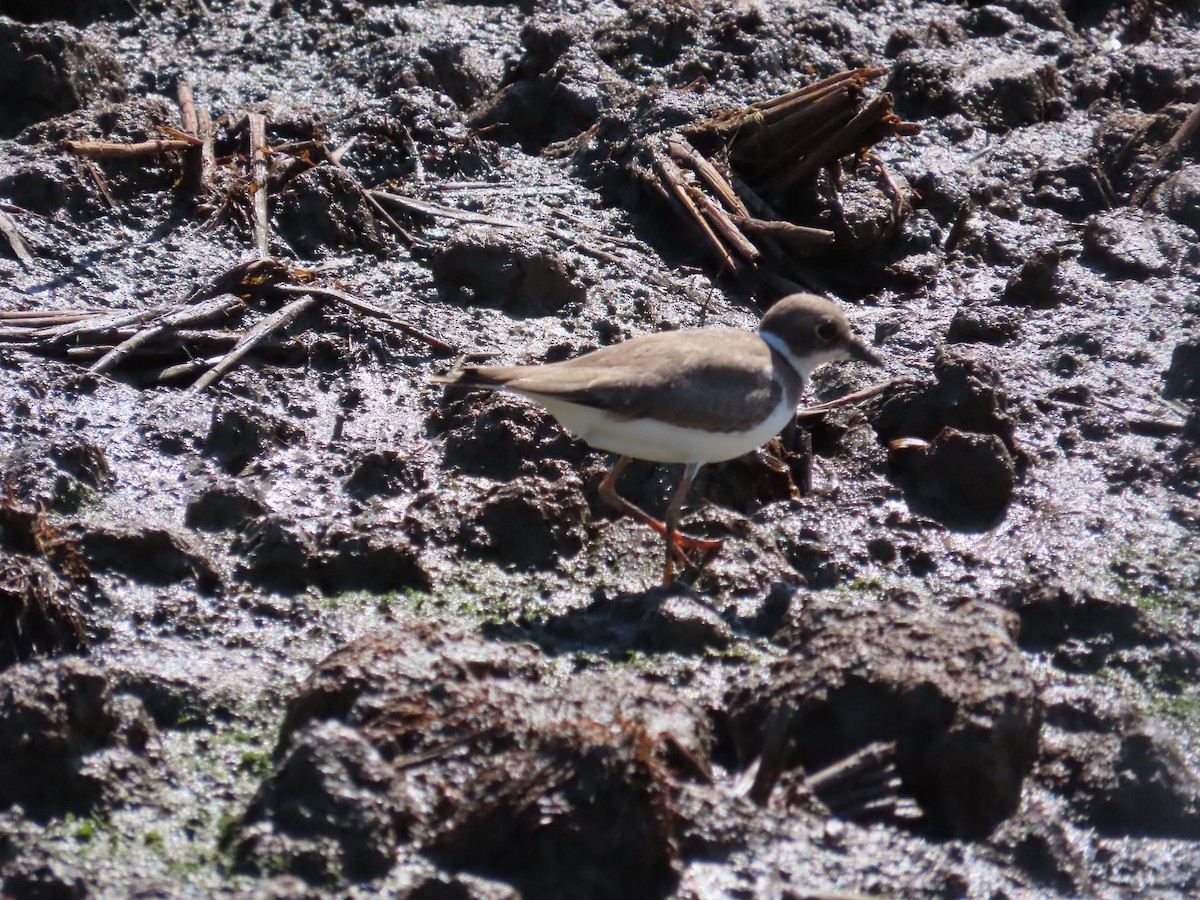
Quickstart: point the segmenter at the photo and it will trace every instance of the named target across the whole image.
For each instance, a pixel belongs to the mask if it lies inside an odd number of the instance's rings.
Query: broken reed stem
[[[952,227],[944,244],[944,251],[948,254],[953,252],[966,234],[968,225],[974,212],[974,207],[970,200],[963,200],[960,204]]]
[[[193,376],[199,372],[202,372],[217,364],[223,358],[219,356],[214,356],[204,359],[195,359],[179,364],[168,366],[156,372],[149,373],[148,378],[151,383],[163,383]]]
[[[761,256],[761,252],[751,243],[723,209],[706,195],[697,187],[692,187],[688,195],[722,239],[750,264],[755,264]]]
[[[196,142],[184,155],[184,184],[192,193],[202,195],[208,192],[210,180],[215,163],[212,141],[211,118],[207,111],[196,107],[193,88],[187,81],[180,81],[177,87],[177,95],[180,108],[181,121],[185,133],[193,138]]]
[[[236,334],[198,330],[183,331],[166,329],[154,335],[153,339],[139,346],[135,357],[143,363],[164,357],[175,362],[182,356],[193,356],[197,354],[226,353],[236,344],[240,336]],[[105,358],[111,351],[111,347],[105,345],[72,346],[60,354],[68,359],[79,362],[94,362]],[[143,330],[136,334],[142,334],[149,330]],[[258,348],[261,352],[263,345]]]
[[[266,186],[267,175],[266,148],[266,117],[260,113],[249,113],[247,117],[250,149],[255,249],[260,257],[269,257],[268,201]]]
[[[674,135],[667,138],[667,150],[677,162],[688,164],[694,169],[701,179],[717,196],[726,209],[732,213],[745,216],[750,214],[726,178],[682,136]]]
[[[763,112],[811,98],[818,94],[826,93],[832,88],[847,82],[853,83],[860,89],[870,82],[887,73],[885,69],[863,67],[838,73],[780,96],[752,104],[750,108]]]
[[[815,249],[832,245],[836,238],[835,233],[829,230],[800,226],[781,220],[765,220],[748,216],[731,215],[730,219],[745,232],[759,236],[773,238],[803,252],[810,252]]]
[[[195,105],[194,91],[191,85],[185,81],[180,81],[177,86],[177,97],[180,108],[180,113],[183,130],[193,136],[198,136],[198,117]]]
[[[106,314],[109,310],[90,309],[86,310],[33,310],[0,312],[0,323],[9,324],[20,323],[22,327],[31,328],[38,328],[69,323]]]
[[[76,141],[70,140],[65,142],[66,149],[74,154],[90,159],[109,159],[126,160],[152,157],[171,152],[185,151],[195,145],[191,142],[177,139],[163,139],[127,144],[88,140]]]
[[[24,267],[31,268],[34,264],[34,258],[21,235],[15,220],[6,211],[0,210],[0,233],[4,234],[17,258]]]
[[[115,210],[117,207],[102,173],[96,165],[91,159],[85,157],[80,160],[80,164],[94,184],[104,200],[108,207]]]
[[[49,346],[77,342],[90,338],[101,338],[116,333],[119,329],[142,325],[172,308],[168,306],[161,306],[131,313],[121,311],[49,328],[41,332],[38,336]]]
[[[305,296],[290,303],[259,323],[242,337],[231,351],[187,389],[186,393],[194,395],[213,385],[222,378],[259,344],[276,331],[286,327],[302,314],[319,302],[318,298],[311,296]]]
[[[860,778],[872,784],[890,777],[885,773],[894,771],[895,743],[880,742],[872,744],[837,762],[806,777],[806,784],[815,794],[837,782],[856,784]]]
[[[215,318],[223,317],[244,305],[240,298],[228,295],[204,302],[194,307],[178,308],[159,317],[139,332],[115,346],[88,369],[93,374],[103,374],[113,369],[140,348],[166,334],[186,325],[199,325]]]
[[[842,89],[837,90],[808,104],[798,106],[776,122],[749,129],[745,135],[740,135],[734,149],[738,158],[758,171],[766,172],[773,171],[790,159],[806,156],[810,148],[845,125],[854,115],[860,97]],[[759,159],[772,148],[776,151],[764,162]]]
[[[684,182],[681,170],[670,158],[660,153],[655,153],[654,162],[660,177],[665,183],[665,189],[675,202],[671,204],[682,216],[684,220],[698,227],[709,248],[717,258],[723,269],[736,273],[740,268],[691,198]]]
[[[773,710],[766,724],[761,753],[758,759],[757,771],[748,793],[749,798],[758,806],[765,806],[787,763],[788,758],[794,748],[794,741],[790,733],[793,711],[786,703]]]
[[[207,193],[210,188],[212,176],[216,166],[214,144],[212,120],[208,111],[202,108],[197,111],[198,127],[198,136],[201,141],[199,183],[198,189],[200,193]]]
[[[874,142],[865,140],[867,131],[891,115],[892,100],[891,95],[885,94],[874,98],[845,123],[830,133],[814,146],[809,147],[799,165],[776,180],[777,189],[786,190],[816,175],[820,169],[849,154],[864,150]]]

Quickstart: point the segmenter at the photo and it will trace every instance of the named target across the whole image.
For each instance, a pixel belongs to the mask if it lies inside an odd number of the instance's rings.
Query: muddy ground
[[[534,897],[1193,896],[1200,892],[1200,416],[1200,143],[1189,117],[1200,98],[1200,7],[1196,3],[952,2],[392,4],[350,0],[62,2],[0,3],[0,311],[134,311],[180,303],[256,253],[246,137],[232,127],[249,111],[266,119],[270,254],[377,308],[314,302],[213,387],[188,391],[194,367],[300,295],[234,285],[235,315],[193,328],[192,345],[150,345],[106,374],[87,373],[99,354],[83,339],[39,343],[11,316],[0,331],[0,893],[7,897]],[[689,530],[727,541],[712,564],[664,590],[656,536],[602,508],[595,490],[607,462],[516,398],[445,391],[427,381],[464,353],[511,363],[561,358],[648,331],[719,324],[749,327],[790,282],[834,296],[900,381],[870,401],[805,419],[781,450],[805,496],[754,458],[707,468],[685,512]],[[638,176],[655,137],[860,65],[885,69],[868,93],[887,91],[920,134],[878,143],[869,159],[770,198],[792,222],[834,231],[833,246],[729,273]],[[188,150],[134,159],[85,159],[64,142],[168,140],[181,127],[177,85],[186,81],[219,135],[208,188],[197,185]],[[661,510],[678,470],[635,463],[621,484],[633,500]],[[848,363],[825,368],[810,389],[815,401],[869,386],[875,374]],[[437,207],[372,207],[358,187],[385,189]]]

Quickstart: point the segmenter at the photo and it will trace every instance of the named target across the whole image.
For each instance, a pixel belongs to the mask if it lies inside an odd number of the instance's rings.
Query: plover
[[[692,565],[686,551],[699,551],[702,559],[722,544],[678,532],[680,510],[696,474],[703,465],[728,460],[758,449],[788,425],[813,370],[828,362],[852,359],[879,366],[880,359],[853,335],[846,317],[834,303],[811,294],[795,294],[779,300],[762,316],[757,333],[731,328],[681,330],[644,335],[561,362],[540,365],[459,367],[432,380],[439,384],[505,390],[529,398],[547,409],[570,434],[594,447],[619,455],[599,487],[601,497],[616,509],[639,520],[663,536],[665,546],[664,583],[673,580],[675,560]],[[615,483],[631,458],[685,465],[683,476],[661,522],[618,494]]]

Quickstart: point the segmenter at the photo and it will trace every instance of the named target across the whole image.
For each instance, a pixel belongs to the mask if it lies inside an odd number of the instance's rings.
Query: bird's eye
[[[825,342],[830,342],[837,336],[838,332],[837,324],[833,320],[827,319],[817,324],[815,331],[816,336],[821,340]]]

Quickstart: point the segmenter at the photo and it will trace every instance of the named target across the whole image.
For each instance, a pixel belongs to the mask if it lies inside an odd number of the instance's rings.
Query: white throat
[[[799,376],[801,380],[801,392],[807,387],[813,370],[827,360],[810,356],[802,358],[795,355],[790,349],[785,341],[770,331],[759,330],[758,334],[771,348],[780,354]]]

